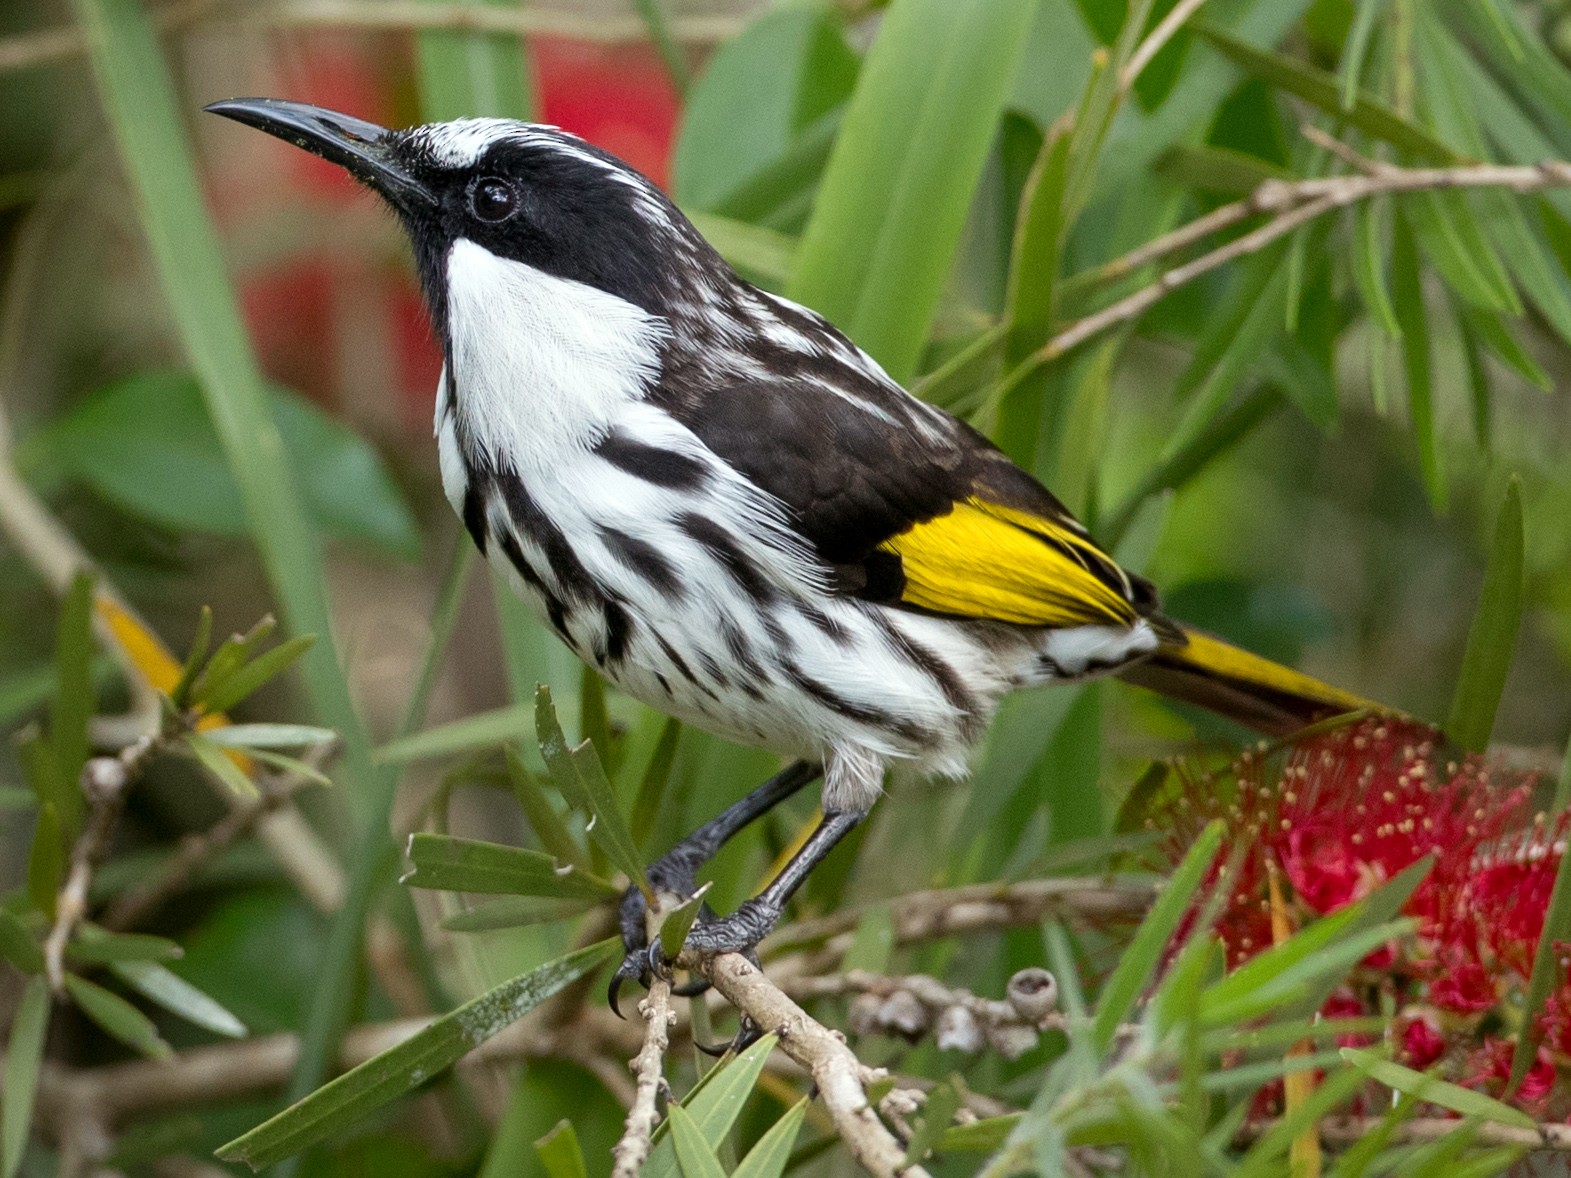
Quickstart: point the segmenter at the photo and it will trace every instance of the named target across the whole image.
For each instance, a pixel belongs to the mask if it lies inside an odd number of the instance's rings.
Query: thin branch
[[[651,1149],[652,1137],[658,1121],[658,1100],[664,1081],[663,1067],[669,1040],[669,1029],[677,1019],[671,1008],[671,985],[669,979],[657,976],[651,982],[649,993],[638,1007],[646,1025],[642,1046],[631,1065],[636,1077],[635,1096],[626,1120],[624,1133],[612,1150],[614,1162],[611,1178],[637,1178]]]
[[[1154,883],[1109,877],[1032,879],[1011,884],[980,884],[912,893],[888,902],[889,915],[897,944],[1035,924],[1049,917],[1090,922],[1138,918],[1146,912],[1156,892]],[[816,919],[795,922],[765,940],[761,950],[770,957],[815,946],[835,955],[843,953],[866,908],[856,906]]]
[[[64,995],[64,954],[75,930],[87,914],[92,873],[110,849],[128,787],[139,778],[154,755],[162,746],[163,732],[148,734],[123,749],[117,757],[95,757],[88,760],[81,771],[80,786],[90,805],[89,817],[71,852],[69,872],[55,901],[55,918],[44,943],[45,968],[51,989],[58,995]]]
[[[283,29],[337,28],[373,31],[411,31],[437,29],[474,32],[549,35],[601,43],[643,42],[648,37],[644,21],[631,13],[592,17],[565,10],[423,2],[419,0],[289,0],[256,6],[222,8],[212,0],[190,0],[161,7],[153,16],[163,31],[181,30],[197,23]],[[68,61],[83,54],[87,48],[79,28],[63,26],[0,38],[0,73]],[[706,46],[728,39],[740,31],[744,22],[729,16],[673,17],[668,24],[673,41]]]
[[[1182,27],[1204,4],[1207,0],[1179,0],[1137,47],[1122,71],[1119,79],[1120,93],[1125,95],[1131,89],[1140,75],[1151,61]]]
[[[1093,280],[1117,278],[1260,213],[1272,213],[1273,217],[1255,229],[1158,276],[1154,281],[1103,309],[1066,325],[1015,371],[1013,378],[1050,362],[1109,329],[1134,320],[1169,293],[1238,258],[1255,253],[1323,214],[1375,196],[1473,188],[1502,188],[1521,194],[1571,186],[1571,162],[1547,161],[1536,166],[1471,165],[1443,168],[1381,168],[1378,172],[1290,181],[1269,180],[1248,197],[1219,209],[1091,272]]]
[[[723,954],[691,962],[735,1008],[763,1029],[778,1036],[781,1049],[811,1074],[839,1135],[858,1163],[876,1178],[894,1178],[898,1175],[927,1178],[927,1172],[919,1164],[907,1164],[904,1148],[879,1118],[867,1097],[866,1084],[881,1077],[881,1073],[862,1064],[841,1036],[818,1023],[740,954]]]

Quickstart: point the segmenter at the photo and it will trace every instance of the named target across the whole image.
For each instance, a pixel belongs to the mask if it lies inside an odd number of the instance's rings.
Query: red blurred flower
[[[1421,1013],[1413,1016],[1403,1024],[1399,1036],[1399,1057],[1402,1063],[1409,1067],[1420,1070],[1427,1069],[1441,1058],[1446,1048],[1446,1041],[1435,1022],[1427,1015]]]

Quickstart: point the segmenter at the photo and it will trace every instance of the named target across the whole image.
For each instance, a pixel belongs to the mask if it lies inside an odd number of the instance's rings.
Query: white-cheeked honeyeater
[[[874,805],[888,769],[959,777],[1002,696],[1015,689],[1112,673],[1279,734],[1365,701],[1172,621],[1148,582],[1121,569],[1041,484],[966,423],[911,396],[824,317],[743,281],[653,183],[611,155],[557,129],[502,119],[472,119],[393,131],[315,106],[242,98],[208,107],[342,165],[386,200],[408,231],[434,328],[446,353],[434,420],[444,489],[479,549],[574,652],[624,692],[693,726],[800,760],[678,846],[651,874],[665,888],[690,891],[695,870],[735,830],[822,773],[824,821],[782,873],[734,914],[696,924],[688,944],[704,949],[750,949],[809,871]],[[625,978],[647,970],[641,900],[624,903]]]

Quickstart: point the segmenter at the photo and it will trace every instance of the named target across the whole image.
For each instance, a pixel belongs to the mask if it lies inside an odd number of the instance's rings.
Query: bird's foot
[[[705,907],[688,933],[683,946],[684,950],[710,955],[732,952],[741,953],[758,966],[756,947],[773,928],[781,916],[781,908],[759,896],[745,902],[734,912],[724,917],[716,917]],[[613,1011],[620,1015],[617,999],[621,987],[626,981],[635,980],[646,986],[654,975],[669,976],[673,962],[664,953],[659,943],[648,941],[643,918],[646,908],[643,898],[634,888],[623,900],[621,925],[626,955],[611,980],[608,999]],[[708,982],[698,982],[677,992],[692,995],[707,989]],[[690,886],[686,892],[676,891],[676,895],[691,895]],[[662,890],[661,886],[651,875],[651,883]],[[636,913],[636,925],[629,917]]]

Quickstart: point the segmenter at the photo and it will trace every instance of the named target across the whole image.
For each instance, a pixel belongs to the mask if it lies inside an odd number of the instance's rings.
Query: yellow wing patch
[[[900,556],[905,578],[903,602],[939,613],[1037,626],[1068,627],[1091,624],[1131,625],[1137,616],[1128,598],[1129,582],[1116,565],[1080,533],[1064,524],[973,498],[956,504],[951,512],[916,525],[886,541],[880,548]]]

